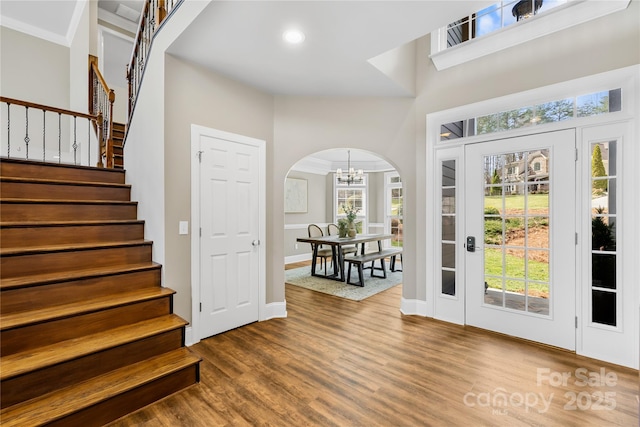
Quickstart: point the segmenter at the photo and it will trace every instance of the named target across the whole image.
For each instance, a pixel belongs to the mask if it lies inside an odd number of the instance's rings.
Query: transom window
[[[484,115],[441,125],[440,142],[444,141],[477,135],[494,133],[509,130],[532,126],[536,126],[573,119],[621,111],[622,107],[622,90],[619,88],[611,90],[592,93],[548,102]]]

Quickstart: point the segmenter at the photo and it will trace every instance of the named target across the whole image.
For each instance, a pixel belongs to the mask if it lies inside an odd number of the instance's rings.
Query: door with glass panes
[[[575,349],[576,242],[575,209],[576,170],[575,129],[566,130],[466,145],[464,150],[465,174],[464,201],[465,209],[463,245],[465,265],[465,323],[470,325],[567,349]]]

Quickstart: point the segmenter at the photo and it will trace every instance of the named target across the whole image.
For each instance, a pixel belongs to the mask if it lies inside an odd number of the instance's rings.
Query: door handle
[[[466,250],[469,252],[475,252],[475,237],[473,236],[467,236],[466,241]]]
[[[260,245],[260,241],[258,240],[253,240],[251,244],[255,247],[255,246],[259,246]]]

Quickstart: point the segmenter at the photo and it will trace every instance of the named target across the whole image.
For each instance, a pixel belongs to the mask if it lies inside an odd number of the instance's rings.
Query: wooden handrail
[[[94,115],[85,113],[53,107],[26,101],[5,97],[0,96],[0,102],[2,102],[13,105],[18,105],[31,108],[67,115],[93,120],[97,119],[98,115]]]
[[[104,119],[97,123],[103,123],[103,129],[97,133],[102,135],[101,144],[101,156],[103,152],[106,159],[106,168],[113,168],[114,164],[113,151],[113,105],[115,101],[115,92],[109,88],[100,71],[98,65],[98,58],[89,54],[89,112],[95,114],[102,114]]]
[[[52,161],[51,155],[59,164],[66,153],[62,151],[62,137],[68,130],[70,138],[69,143],[69,153],[73,156],[66,161],[75,164],[91,165],[91,126],[97,139],[98,149],[97,153],[98,160],[96,166],[105,167],[102,161],[101,148],[104,143],[104,120],[102,112],[95,114],[80,112],[12,98],[0,96],[0,104],[6,104],[6,129],[7,135],[6,156],[10,158],[15,157],[30,160],[39,156],[30,155],[29,148],[35,144],[40,146],[42,155],[39,159],[45,162]],[[58,118],[57,122],[57,133],[53,134],[47,130],[47,123],[51,128],[51,121],[46,121],[47,113],[57,114]],[[24,107],[24,115],[18,115],[17,124],[13,125],[16,112],[12,113],[14,106]],[[88,155],[86,164],[76,156],[80,153]],[[47,148],[57,140],[57,152]],[[82,119],[88,122],[84,128],[76,119]],[[78,124],[81,131],[86,128],[87,134],[78,133]],[[69,117],[69,121],[62,122],[62,116]],[[29,111],[41,111],[42,115],[33,113]],[[19,145],[17,149],[11,150],[15,145]],[[53,124],[54,130],[56,129],[56,124]]]

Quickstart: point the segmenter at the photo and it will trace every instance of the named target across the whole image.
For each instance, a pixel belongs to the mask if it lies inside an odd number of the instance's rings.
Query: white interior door
[[[202,134],[199,139],[200,163],[200,296],[200,338],[208,337],[259,320],[260,245],[259,190],[259,148],[252,144],[245,144]]]
[[[574,350],[576,341],[575,323],[576,263],[575,189],[576,178],[575,129],[560,131],[467,145],[465,151],[465,247],[466,324],[559,347]],[[471,248],[470,238],[475,240],[475,249]]]

